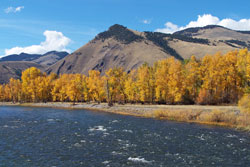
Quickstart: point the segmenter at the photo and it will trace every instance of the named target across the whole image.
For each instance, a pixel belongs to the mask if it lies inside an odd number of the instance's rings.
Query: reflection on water
[[[236,131],[231,129],[193,124],[171,122],[125,116],[82,110],[69,110],[45,108],[15,107],[0,107],[0,166],[34,166],[38,167],[53,166],[61,167],[96,166],[118,167],[127,166],[192,166],[250,166],[250,137],[249,133]]]

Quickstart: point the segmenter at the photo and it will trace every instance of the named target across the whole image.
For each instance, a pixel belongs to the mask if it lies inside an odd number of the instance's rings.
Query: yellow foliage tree
[[[249,53],[247,48],[245,49],[239,50],[239,52],[237,58],[237,63],[236,65],[238,69],[239,76],[241,79],[242,84],[244,88],[245,93],[250,93],[250,53]]]
[[[115,69],[110,69],[107,71],[106,72],[106,78],[105,76],[106,82],[106,89],[107,99],[109,103],[109,105],[112,105],[114,101],[121,102],[125,102],[126,98],[125,89],[125,82],[127,75],[124,71],[123,68],[113,68]]]
[[[9,89],[10,99],[13,103],[18,102],[21,100],[22,93],[21,89],[22,91],[22,85],[20,81],[21,80],[16,80],[12,78],[11,78],[9,83],[8,85]]]
[[[176,103],[181,102],[183,97],[185,93],[184,84],[184,78],[183,69],[182,65],[180,61],[176,60],[172,57],[167,59],[160,61],[156,64],[156,71],[155,75],[156,79],[156,97],[159,102],[170,103]]]
[[[105,99],[105,95],[104,82],[104,77],[103,79],[100,75],[100,72],[99,71],[91,70],[89,72],[89,76],[87,82],[87,86],[89,89],[90,98],[94,101],[99,103]]]
[[[88,89],[87,80],[88,78],[84,75],[82,75],[82,81],[81,86],[82,84],[82,89],[83,93],[82,91],[83,100],[89,102],[90,100],[89,87]]]
[[[201,76],[203,81],[202,88],[203,91],[206,91],[206,93],[202,92],[202,94],[204,94],[207,96],[202,99],[206,99],[206,102],[210,103],[208,104],[213,104],[217,101],[219,100],[220,96],[219,97],[220,92],[218,91],[222,90],[218,88],[219,84],[223,79],[218,76],[220,76],[221,60],[220,62],[221,56],[221,54],[220,53],[216,53],[218,54],[212,56],[208,55],[203,58],[201,64],[200,71],[201,69]]]
[[[169,101],[168,99],[170,95],[169,94],[169,86],[168,88],[169,79],[168,74],[169,76],[169,70],[170,66],[169,63],[169,59],[167,59],[159,61],[155,64],[156,68],[155,77],[155,81],[156,89],[155,87],[156,93],[155,91],[156,100],[160,103],[167,103]]]
[[[112,102],[131,102],[154,103],[154,102],[171,104],[176,103],[192,103],[195,101],[200,104],[207,104],[236,103],[245,93],[247,97],[250,93],[250,54],[247,49],[240,49],[223,54],[217,53],[213,55],[208,55],[197,61],[194,56],[184,62],[177,60],[172,57],[168,59],[157,61],[152,68],[148,64],[144,64],[137,69],[128,74],[124,72],[122,68],[108,69],[105,76],[101,76],[99,71],[93,70],[89,71],[89,76],[85,76],[81,74],[64,74],[58,77],[55,73],[48,76],[35,67],[30,68],[22,72],[21,80],[10,79],[9,83],[4,85],[0,85],[0,101],[25,102],[69,101],[76,102],[91,101],[100,102],[105,101]]]
[[[184,79],[182,63],[181,62],[177,60],[172,57],[169,60],[169,77],[168,75],[169,80],[168,84],[169,90],[169,95],[168,101],[171,103],[177,103],[181,102],[184,94],[185,94],[184,83]]]
[[[154,71],[152,67],[151,67],[146,63],[139,67],[137,75],[137,86],[139,90],[140,100],[141,102],[146,103],[152,103],[154,101],[155,97],[155,84]]]
[[[200,63],[196,60],[195,56],[191,56],[190,60],[189,61],[185,66],[184,71],[184,77],[185,75],[184,82],[184,86],[186,90],[185,99],[183,100],[191,101],[191,103],[194,103],[196,100],[197,96],[198,96],[201,85],[202,84],[200,76]]]
[[[134,70],[132,70],[130,74],[129,73],[126,79],[124,84],[125,88],[125,90],[124,91],[129,102],[137,102],[141,99],[138,98],[140,97],[139,94],[139,89],[137,84],[136,83],[137,78],[136,71]]]
[[[21,76],[22,82],[22,91],[24,95],[24,101],[29,102],[34,101],[32,102],[37,102],[38,100],[38,95],[37,97],[38,91],[38,87],[35,81],[37,77],[39,77],[43,76],[43,75],[40,70],[34,67],[31,67],[22,72],[22,78]]]
[[[207,91],[207,97],[206,97],[209,104],[224,103],[230,103],[228,102],[234,103],[238,101],[238,96],[242,94],[242,79],[239,74],[237,66],[238,56],[237,57],[238,52],[237,51],[233,51],[228,53],[224,55],[222,55],[218,53],[212,56],[205,56],[202,61],[201,66],[201,74],[203,83],[202,85],[202,89]]]
[[[5,101],[4,94],[4,86],[0,84],[0,101]]]
[[[52,99],[51,90],[52,92],[53,87],[52,82],[53,84],[53,80],[55,80],[57,76],[54,74],[52,74],[48,76],[47,77],[45,73],[43,76],[38,76],[35,80],[35,85],[37,85],[38,86],[37,91],[37,97],[38,101],[43,102],[51,101]]]
[[[4,88],[3,90],[4,100],[8,102],[11,101],[11,92],[10,87],[8,84],[4,85],[3,89]]]
[[[233,51],[226,54],[225,54],[221,60],[222,64],[220,72],[221,72],[219,77],[223,79],[222,80],[220,84],[221,91],[222,103],[237,103],[239,99],[243,94],[243,90],[242,88],[244,87],[243,82],[243,78],[239,75],[238,66],[237,68],[238,56],[238,51]]]
[[[84,99],[83,95],[84,89],[83,85],[84,77],[80,74],[75,74],[67,85],[67,91],[66,93],[69,98],[69,100],[75,103],[75,102],[79,101],[83,101]]]
[[[68,97],[67,96],[67,86],[72,77],[72,75],[68,74],[62,74],[64,75],[60,75],[60,77],[52,82],[53,87],[51,92],[52,96],[52,100],[55,102],[62,101],[60,102],[64,102],[66,101]]]

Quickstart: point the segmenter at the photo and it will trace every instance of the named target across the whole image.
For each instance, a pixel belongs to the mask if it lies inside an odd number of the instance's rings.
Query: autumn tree
[[[201,77],[203,82],[202,85],[198,98],[199,99],[199,103],[205,103],[205,102],[201,100],[203,99],[205,100],[207,104],[211,104],[215,103],[214,95],[215,95],[216,82],[220,82],[218,81],[214,81],[216,80],[216,76],[218,76],[218,71],[216,71],[216,69],[219,65],[218,66],[217,61],[219,61],[220,55],[221,57],[220,53],[215,54],[217,55],[213,55],[217,57],[215,58],[212,57],[214,56],[208,55],[206,56],[202,59],[200,68],[201,72]],[[205,97],[203,96],[206,95]]]
[[[185,93],[184,84],[184,77],[182,64],[180,61],[176,60],[172,57],[158,62],[156,66],[155,81],[156,79],[156,97],[158,102],[171,103],[169,104],[177,103],[181,102],[183,97]]]
[[[0,101],[5,101],[4,96],[4,86],[0,84]]]
[[[237,67],[238,55],[237,57],[238,51],[233,51],[221,56],[220,52],[216,54],[211,56],[211,55],[206,56],[202,59],[201,68],[200,66],[203,85],[202,83],[202,89],[203,91],[207,91],[206,95],[208,96],[203,98],[209,103],[207,104],[229,103],[234,103],[238,101],[238,97],[241,93],[242,85],[242,79],[239,75],[238,69]]]
[[[54,80],[52,83],[52,90],[51,92],[53,101],[56,102],[60,101],[61,102],[65,102],[67,99],[68,98],[67,93],[67,88],[68,84],[72,78],[72,75],[68,74],[62,74],[64,75],[60,75],[58,79]]]
[[[197,97],[198,97],[199,92],[202,82],[200,75],[200,65],[199,61],[194,57],[196,56],[191,56],[190,60],[185,64],[184,73],[184,86],[185,90],[184,101],[186,103],[193,103],[195,102]]]
[[[237,57],[237,65],[239,77],[241,78],[241,81],[244,88],[244,92],[246,93],[250,93],[250,53],[249,53],[247,48],[245,49],[243,49],[239,50]]]
[[[10,87],[7,83],[6,85],[4,85],[3,89],[3,93],[4,101],[10,102],[11,100],[11,92]]]
[[[114,101],[118,102],[122,102],[124,103],[126,99],[125,88],[125,82],[127,75],[124,71],[123,68],[113,68],[115,69],[110,69],[107,71],[106,72],[105,83],[106,81],[106,89],[107,99],[109,103],[109,105],[112,105]]]
[[[22,85],[20,80],[16,80],[12,78],[11,78],[8,85],[8,89],[10,96],[10,100],[14,103],[19,102],[21,100],[22,92]]]
[[[172,57],[168,59],[169,61],[169,77],[168,75],[169,80],[168,84],[169,90],[169,95],[168,102],[171,103],[177,103],[181,102],[183,97],[185,93],[184,86],[184,82],[183,67],[181,62],[177,60]]]
[[[87,102],[91,101],[90,100],[90,97],[89,88],[87,83],[88,79],[85,75],[82,75],[82,81],[81,86],[82,84],[82,89],[83,93],[82,91],[83,100]]]
[[[67,84],[67,89],[66,93],[70,101],[74,102],[74,103],[78,101],[83,101],[84,99],[84,86],[83,82],[85,77],[80,74],[74,74],[72,78]]]
[[[47,74],[43,74],[43,76],[39,76],[35,79],[34,83],[38,86],[37,91],[37,97],[38,101],[43,102],[51,101],[52,99],[52,92],[51,94],[53,87],[53,83],[52,85],[53,81],[57,78],[57,75],[52,73],[48,76],[45,75]]]
[[[218,84],[223,85],[219,88],[223,89],[221,91],[222,103],[237,103],[239,99],[242,95],[243,94],[243,90],[242,88],[244,87],[242,79],[239,73],[237,65],[238,59],[238,51],[231,51],[224,55],[222,59],[221,58],[222,63],[221,74],[223,79],[221,83]]]
[[[167,59],[159,61],[155,64],[156,68],[155,77],[155,81],[156,89],[155,87],[156,93],[155,91],[156,100],[160,103],[167,103],[168,99],[170,95],[169,94],[169,89],[168,85],[169,81],[169,77],[168,77],[170,65],[169,67],[169,60]]]
[[[138,102],[140,99],[139,92],[139,88],[137,82],[137,74],[135,70],[132,70],[128,75],[126,78],[124,85],[125,89],[124,91],[129,102]]]
[[[87,86],[89,89],[90,98],[94,101],[99,103],[105,99],[105,95],[104,82],[104,78],[102,78],[99,71],[94,70],[90,70],[89,72],[89,76],[87,82]]]
[[[152,67],[151,67],[146,63],[145,63],[140,67],[139,68],[137,74],[137,86],[139,90],[140,101],[144,103],[153,103],[155,98],[155,84],[154,71]]]
[[[40,70],[34,67],[31,67],[22,72],[22,78],[21,76],[22,82],[22,91],[24,95],[24,101],[29,102],[37,102],[38,100],[38,86],[35,81],[37,77],[42,77],[43,75]]]
[[[132,102],[153,103],[155,102],[169,104],[173,104],[180,103],[185,104],[189,103],[208,104],[235,103],[244,96],[242,104],[249,104],[244,102],[249,98],[250,90],[250,54],[247,49],[240,49],[223,54],[219,53],[212,55],[207,55],[198,61],[193,55],[189,60],[181,61],[177,60],[172,57],[167,59],[158,61],[151,67],[145,63],[136,70],[132,70],[129,74],[125,73],[122,68],[115,68],[107,70],[105,76],[101,76],[99,71],[91,70],[88,76],[80,74],[63,74],[59,76],[53,73],[49,75],[42,73],[39,69],[32,67],[22,72],[21,81],[11,78],[8,84],[0,85],[0,101],[25,102],[45,102],[50,101],[63,102],[70,101],[74,102],[93,101],[98,102],[107,101],[111,104],[114,102]]]

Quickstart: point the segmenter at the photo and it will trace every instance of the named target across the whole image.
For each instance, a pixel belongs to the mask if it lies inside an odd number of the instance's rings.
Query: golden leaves
[[[183,62],[175,59],[173,57],[156,62],[153,67],[145,63],[136,70],[132,70],[128,75],[122,68],[117,68],[109,69],[103,77],[99,71],[91,70],[88,76],[80,74],[65,74],[58,76],[54,74],[49,75],[43,74],[40,70],[33,67],[26,70],[22,73],[22,81],[11,79],[8,85],[0,85],[0,101],[16,101],[35,102],[58,101],[66,102],[64,101],[78,102],[89,101],[114,103],[115,102],[124,103],[128,102],[157,103],[174,104],[178,103],[187,104],[191,104],[195,103],[204,104],[237,103],[238,99],[242,97],[244,93],[250,93],[250,54],[246,48],[238,51],[232,51],[225,54],[218,53],[214,55],[207,55],[198,61],[193,55],[190,59]]]

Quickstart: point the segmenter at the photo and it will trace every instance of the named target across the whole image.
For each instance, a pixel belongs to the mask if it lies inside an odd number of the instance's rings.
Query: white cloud
[[[179,29],[178,25],[176,25],[170,22],[168,22],[165,24],[165,28],[161,29],[157,29],[155,30],[156,32],[171,33],[178,31],[180,28]]]
[[[22,9],[24,9],[24,6],[20,6],[18,7],[14,8],[16,7],[9,7],[4,10],[6,14],[7,12],[7,14],[10,13],[14,13],[21,12]]]
[[[65,51],[70,52],[70,50],[66,49],[66,48],[71,41],[70,39],[66,37],[60,32],[54,31],[50,31],[46,30],[43,34],[46,38],[46,40],[45,41],[40,43],[40,45],[33,45],[25,47],[16,47],[9,49],[5,49],[5,56],[13,54],[27,53],[32,54],[42,54],[47,53],[47,52],[56,50],[57,51]]]
[[[151,24],[151,20],[146,19],[141,21],[143,22],[141,23],[147,24]]]
[[[158,32],[169,33],[173,33],[187,28],[196,27],[201,27],[209,25],[219,25],[230,29],[237,30],[242,30],[242,31],[246,30],[250,30],[250,19],[243,19],[239,20],[239,21],[228,18],[223,19],[221,20],[217,17],[210,14],[206,14],[202,15],[198,15],[198,19],[195,21],[191,21],[185,26],[179,26],[170,22],[168,22],[165,24],[165,28],[156,29],[155,31]]]
[[[20,6],[16,8],[15,11],[16,12],[20,12],[23,8],[24,10],[24,6]]]

